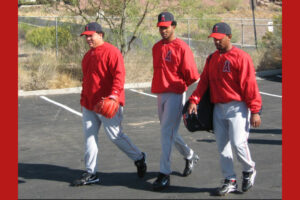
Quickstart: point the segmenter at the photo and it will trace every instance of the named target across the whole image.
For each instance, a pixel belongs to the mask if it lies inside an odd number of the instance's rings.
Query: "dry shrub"
[[[19,67],[18,65],[19,73],[19,89],[26,90],[30,90],[47,89],[47,84],[48,80],[51,80],[53,76],[55,76],[56,72],[56,68],[55,57],[53,60],[53,55],[52,55],[48,53],[44,55],[38,54],[33,54],[30,56],[23,58],[24,61],[19,60]],[[21,81],[26,80],[25,83]]]
[[[126,56],[124,60],[125,60],[126,78],[126,83],[144,82],[148,82],[152,80],[153,70],[152,56],[151,51],[142,51],[144,50],[137,51],[131,50]]]
[[[31,90],[30,84],[31,86],[32,79],[30,71],[27,70],[22,67],[18,66],[18,89],[23,90]]]
[[[51,89],[66,88],[77,87],[81,84],[79,80],[74,80],[70,74],[57,74],[54,78],[53,80],[49,80],[48,83],[48,88]]]
[[[218,0],[219,5],[227,11],[237,10],[235,9],[239,8],[240,4],[241,4],[241,0]]]
[[[263,52],[262,54],[261,50],[254,50],[242,49],[245,51],[250,55],[254,65],[255,69],[258,70],[258,67],[260,62],[263,57]]]
[[[18,88],[21,90],[36,90],[45,89],[64,88],[68,86],[72,87],[80,85],[80,81],[72,79],[71,75],[59,72],[58,68],[58,64],[55,53],[52,51],[47,51],[42,54],[31,54],[30,56],[20,59],[19,58],[18,73]]]

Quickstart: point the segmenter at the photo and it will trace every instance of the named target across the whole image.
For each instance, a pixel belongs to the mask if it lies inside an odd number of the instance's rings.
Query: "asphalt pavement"
[[[200,159],[191,175],[185,178],[181,175],[185,166],[185,161],[174,147],[172,154],[172,165],[171,186],[165,190],[160,192],[152,191],[152,184],[156,177],[159,169],[160,147],[160,129],[157,112],[156,98],[150,91],[150,87],[145,88],[126,89],[126,104],[124,111],[123,130],[140,149],[147,153],[148,172],[144,178],[139,178],[136,173],[136,168],[133,162],[110,141],[101,128],[99,134],[99,161],[98,174],[101,180],[100,184],[78,187],[73,187],[69,184],[81,175],[84,169],[84,146],[80,112],[79,93],[19,96],[18,102],[18,199],[220,199],[213,192],[220,186],[222,179],[214,134],[204,131],[192,133],[187,131],[182,122],[179,131],[187,144],[199,155]],[[224,199],[282,199],[282,85],[281,78],[277,76],[272,76],[257,79],[263,100],[262,125],[258,128],[250,130],[249,145],[253,159],[256,163],[257,174],[254,187],[246,193],[239,192],[226,195]],[[241,164],[235,159],[235,169],[238,176],[239,190],[241,187]],[[197,85],[193,84],[186,93],[188,98]]]

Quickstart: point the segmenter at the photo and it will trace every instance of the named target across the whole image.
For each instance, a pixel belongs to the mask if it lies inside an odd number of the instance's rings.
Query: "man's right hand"
[[[197,105],[193,103],[190,103],[188,107],[188,114],[190,114],[195,113],[197,116]]]

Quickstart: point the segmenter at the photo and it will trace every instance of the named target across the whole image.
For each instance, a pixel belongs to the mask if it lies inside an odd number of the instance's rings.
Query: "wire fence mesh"
[[[33,59],[32,54],[36,54],[43,55],[50,50],[55,53],[55,58],[65,62],[65,69],[72,68],[71,73],[75,76],[80,76],[80,65],[82,57],[89,47],[85,44],[85,40],[80,37],[80,34],[83,30],[84,26],[87,22],[80,16],[64,17],[26,17],[18,16],[19,38],[19,64],[22,58]],[[221,21],[228,23],[231,27],[233,36],[232,43],[237,46],[249,50],[255,50],[255,42],[253,20],[244,18],[226,18],[222,19],[218,18],[214,19],[210,18],[186,18],[184,19],[177,19],[176,36],[184,40],[192,49],[199,71],[203,71],[202,70],[206,57],[216,49],[212,41],[208,36],[214,24]],[[125,63],[126,71],[132,70],[135,71],[135,78],[126,78],[132,82],[142,82],[151,80],[147,74],[152,73],[152,46],[161,39],[158,29],[156,26],[157,18],[145,18],[140,28],[136,38],[130,51],[125,57]],[[256,26],[257,40],[260,41],[263,36],[268,32],[273,31],[274,25],[272,19],[256,19]],[[105,40],[119,47],[115,36],[111,31],[109,26],[101,17],[99,21],[103,28],[105,33]],[[128,41],[132,35],[132,31],[135,25],[136,19],[130,19],[126,21],[126,32]],[[29,35],[36,29],[40,31],[38,35]],[[44,36],[48,34],[51,39],[46,41]],[[120,23],[120,19],[114,18],[114,23]]]

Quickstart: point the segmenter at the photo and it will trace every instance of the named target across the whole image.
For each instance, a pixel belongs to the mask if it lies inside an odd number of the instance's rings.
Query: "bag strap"
[[[213,54],[212,52],[208,57],[207,60],[207,62],[208,64]]]
[[[212,52],[208,57],[207,60],[207,66],[209,66],[209,61],[210,61],[213,54]],[[209,70],[208,72],[208,82],[209,80]],[[209,82],[208,83],[209,85]]]

